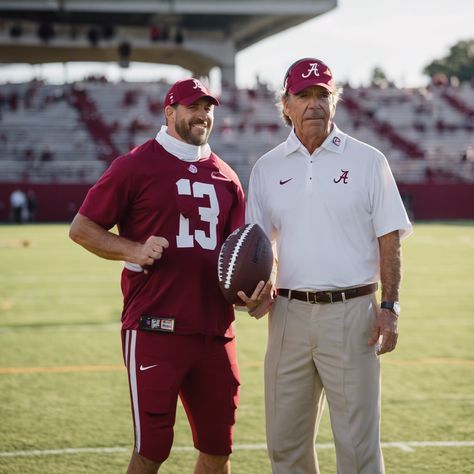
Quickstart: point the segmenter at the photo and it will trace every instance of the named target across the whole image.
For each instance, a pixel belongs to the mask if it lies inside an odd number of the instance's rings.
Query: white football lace
[[[235,265],[236,260],[240,249],[245,240],[246,236],[250,232],[254,225],[249,225],[244,231],[237,242],[232,253],[227,270],[227,273],[224,286],[227,290],[230,286],[231,281]]]
[[[223,263],[225,251],[227,247],[228,243],[228,239],[239,232],[240,228],[238,228],[232,232],[227,238],[222,247],[219,254],[218,261],[218,277],[219,281],[222,281],[223,277]]]

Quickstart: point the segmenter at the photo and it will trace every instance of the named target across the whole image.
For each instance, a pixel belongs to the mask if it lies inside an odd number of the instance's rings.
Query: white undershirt
[[[168,129],[166,125],[163,125],[155,138],[158,143],[169,153],[183,161],[190,162],[198,161],[199,159],[208,157],[212,151],[208,143],[200,146],[193,145],[179,140],[173,137],[168,133]]]

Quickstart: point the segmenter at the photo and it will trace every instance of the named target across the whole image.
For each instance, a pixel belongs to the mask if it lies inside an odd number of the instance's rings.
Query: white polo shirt
[[[276,284],[277,288],[324,290],[362,285],[379,281],[379,250],[377,238],[398,229],[402,238],[412,233],[412,228],[387,161],[384,155],[376,149],[345,134],[334,125],[331,134],[311,156],[292,130],[287,140],[261,157],[254,166],[250,178],[246,217],[247,222],[259,224],[276,244],[278,263]]]

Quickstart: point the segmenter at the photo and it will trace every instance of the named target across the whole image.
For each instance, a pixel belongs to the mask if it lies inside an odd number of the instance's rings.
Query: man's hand
[[[164,249],[168,248],[169,244],[166,238],[157,236],[150,236],[145,243],[140,245],[136,259],[136,263],[143,267],[151,265],[157,260],[161,259]],[[148,273],[146,269],[145,268],[145,273]]]
[[[376,347],[377,356],[394,350],[397,344],[398,334],[398,318],[393,312],[387,309],[382,309],[378,308],[377,313],[376,320],[374,324],[371,337],[368,342],[369,345],[373,345],[377,343],[381,335],[382,337],[380,347]]]
[[[267,283],[260,281],[257,285],[252,295],[249,298],[243,291],[239,291],[238,295],[245,304],[250,315],[258,320],[269,311],[274,301],[272,288],[274,287],[270,279]]]

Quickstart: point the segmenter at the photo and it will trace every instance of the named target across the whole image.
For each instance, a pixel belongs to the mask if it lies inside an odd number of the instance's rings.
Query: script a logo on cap
[[[318,63],[310,63],[310,68],[308,69],[306,74],[302,74],[302,78],[308,78],[312,73],[316,76],[319,77],[320,75],[318,69]]]
[[[195,79],[193,79],[194,85],[193,89],[198,89],[202,91],[204,91],[203,86],[199,80]]]

